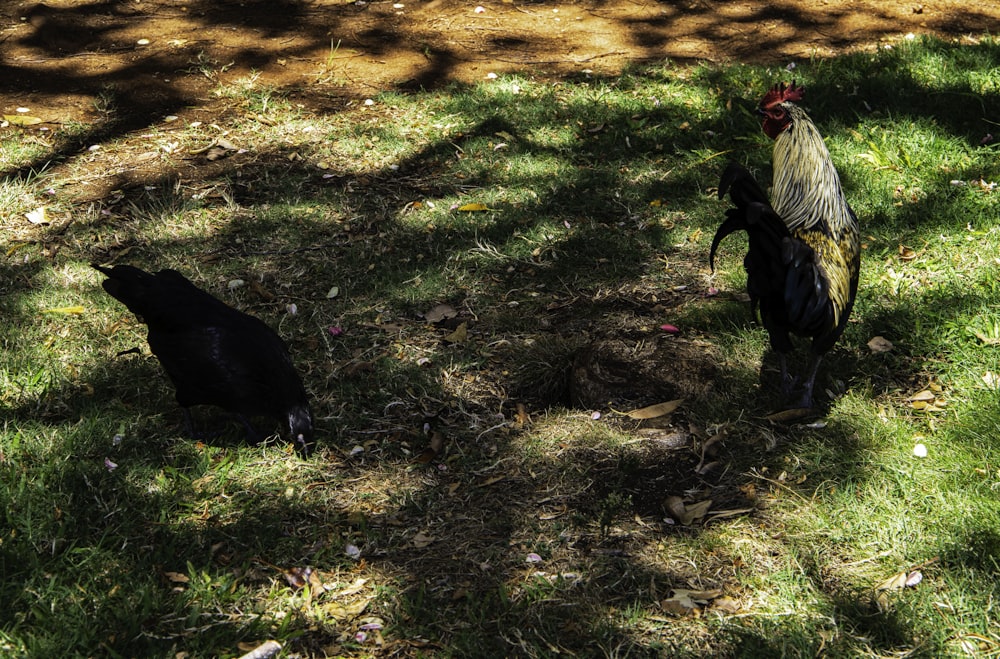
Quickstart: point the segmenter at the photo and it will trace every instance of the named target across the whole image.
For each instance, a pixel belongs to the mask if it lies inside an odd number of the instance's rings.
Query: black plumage
[[[773,151],[773,184],[770,200],[745,168],[731,162],[722,175],[719,188],[720,199],[728,192],[734,205],[712,241],[710,263],[720,242],[729,234],[743,230],[749,235],[749,248],[744,262],[747,273],[747,289],[754,310],[758,312],[780,361],[782,388],[787,397],[797,382],[788,372],[786,356],[793,348],[790,334],[811,338],[812,361],[804,381],[798,407],[812,408],[814,383],[822,356],[830,350],[845,330],[857,294],[860,268],[860,235],[858,219],[847,202],[837,172],[823,138],[805,111],[795,104],[803,98],[804,90],[794,84],[773,86],[759,104],[763,131],[776,142]]]
[[[165,269],[152,274],[127,264],[110,267],[91,265],[108,277],[102,284],[107,293],[122,303],[148,326],[148,344],[174,384],[178,402],[190,427],[189,407],[202,404],[218,406],[236,415],[252,433],[249,417],[268,416],[288,425],[295,448],[307,455],[312,443],[313,425],[306,393],[283,340],[261,320],[232,308],[196,286],[176,270]]]

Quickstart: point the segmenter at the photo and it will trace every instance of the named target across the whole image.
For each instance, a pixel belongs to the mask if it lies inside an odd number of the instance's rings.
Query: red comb
[[[785,101],[798,102],[804,97],[804,88],[796,85],[794,80],[789,87],[784,82],[774,85],[765,95],[760,103],[760,107],[767,108]]]

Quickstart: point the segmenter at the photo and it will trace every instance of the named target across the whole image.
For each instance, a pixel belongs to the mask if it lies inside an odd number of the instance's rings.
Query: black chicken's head
[[[774,139],[790,125],[792,118],[785,103],[793,103],[802,99],[804,95],[804,87],[796,86],[794,80],[789,87],[783,82],[775,85],[767,92],[759,104],[758,111],[762,116],[762,128],[766,135]]]
[[[304,405],[299,405],[291,408],[288,413],[288,419],[291,439],[297,452],[303,457],[307,457],[312,449],[313,435],[313,423],[311,413],[308,407]]]

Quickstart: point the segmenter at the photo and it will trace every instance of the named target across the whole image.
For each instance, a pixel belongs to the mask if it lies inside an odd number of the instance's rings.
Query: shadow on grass
[[[400,163],[402,173],[422,172],[418,181],[381,170],[359,188],[282,164],[280,154],[267,154],[240,175],[257,183],[247,188],[225,167],[213,182],[232,185],[239,205],[261,208],[236,213],[217,230],[194,237],[148,239],[164,199],[136,188],[125,191],[131,205],[71,226],[59,262],[86,262],[96,254],[149,266],[208,270],[204,287],[280,326],[318,404],[320,456],[307,463],[253,449],[176,440],[164,417],[176,409],[159,367],[150,359],[113,360],[110,340],[74,380],[58,383],[14,409],[7,430],[39,445],[4,463],[6,527],[18,530],[0,545],[5,575],[1,626],[10,634],[37,634],[35,649],[57,654],[69,644],[83,651],[166,655],[179,646],[206,654],[292,627],[301,650],[315,654],[344,641],[342,619],[316,627],[299,608],[280,618],[262,610],[230,621],[208,591],[231,588],[234,608],[255,600],[247,592],[283,591],[288,567],[313,565],[344,579],[373,570],[386,589],[372,607],[395,617],[387,639],[426,639],[431,650],[473,655],[489,644],[498,654],[563,652],[647,655],[681,651],[688,641],[737,656],[762,656],[822,647],[809,623],[775,621],[749,631],[719,622],[725,636],[717,643],[686,628],[675,637],[668,622],[653,630],[630,628],[624,610],[650,610],[674,588],[725,585],[736,570],[732,547],[718,546],[704,559],[714,571],[683,567],[670,539],[710,533],[666,524],[663,497],[694,492],[734,509],[754,506],[745,490],[761,462],[780,467],[802,440],[819,436],[804,428],[789,429],[771,446],[768,393],[708,401],[681,414],[675,426],[723,423],[719,410],[754,418],[727,446],[722,475],[697,474],[694,446],[662,451],[642,440],[611,450],[599,425],[530,449],[531,431],[515,429],[516,402],[505,393],[513,363],[534,353],[482,348],[515,335],[573,340],[574,333],[611,334],[635,288],[700,285],[692,273],[652,276],[655,256],[684,257],[676,233],[629,209],[664,193],[661,181],[631,182],[615,165],[628,161],[621,143],[633,111],[627,108],[598,117],[611,128],[582,135],[566,153],[525,142],[520,152],[582,163],[571,178],[547,187],[531,206],[502,203],[474,222],[431,217],[436,229],[405,222],[403,207],[414,198],[502,184],[489,167],[459,184],[441,183],[455,149],[441,140]],[[878,395],[919,379],[928,367],[918,356],[944,349],[924,336],[908,350],[873,359],[843,346],[831,354],[824,370],[835,378],[863,372]],[[888,652],[913,641],[910,622],[844,603],[834,607],[849,627],[870,634],[869,649]],[[842,421],[821,435],[836,459],[821,473],[835,483],[867,478],[858,427]],[[865,312],[843,343],[860,347],[869,331],[905,336],[914,324],[910,299]],[[444,331],[419,318],[445,292],[472,329],[471,342],[443,344]],[[7,308],[33,293],[46,262],[36,257],[23,266],[5,266]],[[698,205],[717,168],[710,165],[670,179],[675,206]],[[515,118],[499,116],[466,130],[459,148],[472,152],[499,130],[518,134]],[[424,425],[448,434],[450,456],[419,467],[410,460],[426,440]],[[691,331],[709,335],[719,326],[744,326],[743,312],[731,305],[705,313]],[[964,315],[990,301],[983,294],[927,297],[945,314]],[[661,311],[705,302],[680,294],[665,304],[648,299],[628,307],[652,326]],[[366,507],[358,482],[369,475],[399,484],[389,500]],[[258,459],[274,464],[254,485],[215,483],[226,470],[247,469]],[[118,422],[128,426],[114,472],[102,463]],[[270,294],[227,290],[227,280],[250,271]],[[922,87],[911,78],[882,106],[899,112]],[[757,374],[722,372],[718,390],[736,393]],[[710,231],[718,214],[714,208],[693,211],[690,225]],[[48,632],[85,617],[94,623],[70,639]],[[669,148],[678,152],[707,146],[702,137],[681,136]],[[973,136],[975,126],[948,114],[945,129]],[[297,214],[303,198],[329,212],[317,220]],[[677,106],[652,112],[653,124],[685,116]],[[568,413],[555,401],[530,411],[538,416]],[[360,543],[366,568],[343,551],[347,543]],[[655,150],[658,135],[652,130],[632,145]],[[583,108],[556,120],[597,121]],[[197,578],[182,587],[165,575],[180,572]],[[14,311],[10,325],[26,327],[34,318]],[[727,126],[716,120],[697,123],[693,133]],[[335,324],[349,331],[332,344],[327,328]],[[819,88],[812,103],[835,97],[834,90]],[[169,190],[170,177],[142,182]],[[464,109],[472,117],[484,111],[485,102]],[[416,355],[427,357],[434,368],[419,367]],[[343,297],[324,297],[335,284]],[[339,177],[360,178],[348,168]]]

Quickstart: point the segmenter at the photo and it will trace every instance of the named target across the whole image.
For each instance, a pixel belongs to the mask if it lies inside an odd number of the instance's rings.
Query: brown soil
[[[630,62],[657,60],[728,60],[786,63],[816,55],[828,56],[854,48],[870,48],[909,32],[955,38],[996,29],[1000,22],[1000,4],[944,0],[751,0],[732,2],[701,0],[562,1],[482,0],[482,4],[449,0],[360,1],[328,0],[51,0],[46,3],[0,2],[0,103],[4,115],[24,106],[49,122],[95,122],[102,102],[112,95],[117,109],[126,119],[120,130],[140,128],[165,115],[212,105],[210,90],[216,83],[204,73],[224,71],[223,78],[258,71],[264,84],[292,90],[307,102],[314,91],[365,96],[386,88],[428,88],[454,81],[478,81],[490,73],[523,70],[544,76],[589,71],[611,75]]]

